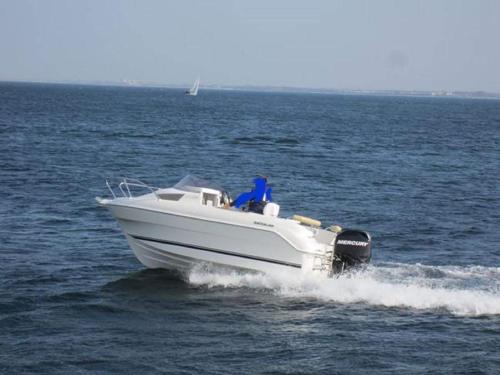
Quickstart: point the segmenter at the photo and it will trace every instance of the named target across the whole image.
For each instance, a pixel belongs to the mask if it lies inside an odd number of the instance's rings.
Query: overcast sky
[[[71,1],[57,0],[0,0],[0,80],[73,81],[119,81],[123,79],[174,84],[192,83],[199,75],[204,83],[228,85],[251,85],[362,89],[478,90],[500,92],[500,0],[393,0],[349,0],[344,1],[326,0],[281,1],[263,0],[241,1],[91,0]]]

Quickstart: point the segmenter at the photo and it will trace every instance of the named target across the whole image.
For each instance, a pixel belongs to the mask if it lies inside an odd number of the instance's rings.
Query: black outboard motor
[[[371,237],[367,232],[356,230],[345,229],[338,233],[334,245],[334,257],[332,265],[332,273],[341,273],[346,269],[363,265],[369,263],[371,256]]]

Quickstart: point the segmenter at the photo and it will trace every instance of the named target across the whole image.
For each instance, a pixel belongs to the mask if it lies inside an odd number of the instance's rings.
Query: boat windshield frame
[[[221,192],[225,190],[216,184],[204,179],[194,175],[189,174],[184,177],[177,183],[173,187],[178,190],[186,191],[191,192],[200,192],[202,188],[207,188],[220,191]]]

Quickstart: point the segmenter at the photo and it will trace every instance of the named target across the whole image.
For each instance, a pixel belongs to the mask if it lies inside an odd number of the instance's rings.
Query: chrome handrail
[[[114,199],[116,199],[116,196],[107,179],[106,180],[106,185],[113,196]]]
[[[132,198],[134,197],[131,190],[130,191],[130,187],[134,187],[145,188],[156,195],[156,191],[160,188],[151,186],[143,182],[138,179],[128,178],[124,178],[118,185],[122,197],[127,198]],[[107,179],[106,180],[106,184],[111,193],[116,200],[117,196],[114,191]]]

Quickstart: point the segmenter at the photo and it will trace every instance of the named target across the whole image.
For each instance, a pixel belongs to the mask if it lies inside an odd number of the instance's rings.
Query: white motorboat
[[[234,268],[272,273],[294,271],[330,276],[349,267],[369,263],[371,256],[371,238],[367,232],[356,230],[343,230],[339,227],[322,228],[319,221],[306,217],[295,215],[290,218],[279,217],[279,206],[274,203],[266,203],[262,214],[228,207],[229,195],[223,189],[189,174],[173,187],[165,188],[155,188],[136,180],[125,179],[118,185],[119,195],[106,182],[113,196],[109,199],[96,198],[99,204],[108,208],[118,221],[130,246],[141,263],[150,268],[164,268],[184,272],[201,263],[205,263]],[[145,188],[150,191],[141,195],[133,194],[139,188]]]

